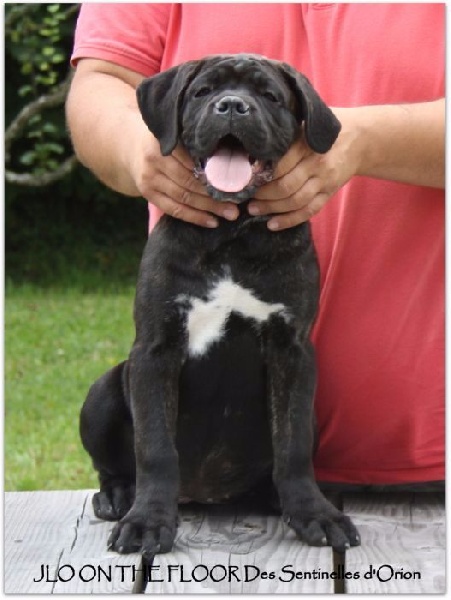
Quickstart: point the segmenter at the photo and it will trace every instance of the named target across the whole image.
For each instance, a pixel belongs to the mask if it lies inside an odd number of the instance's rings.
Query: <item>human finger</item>
[[[189,207],[198,211],[205,211],[230,220],[235,220],[238,216],[239,212],[237,208],[233,203],[227,202],[222,202],[212,199],[207,193],[201,194],[191,188],[189,181],[184,180],[181,185],[177,182],[170,179],[167,174],[159,172],[154,178],[153,183],[153,189],[177,203]],[[148,200],[153,201],[149,193]]]
[[[276,200],[287,199],[293,196],[315,172],[316,163],[312,157],[307,157],[294,164],[293,167],[282,176],[262,186],[255,195],[255,201],[251,203],[251,206],[261,207],[263,203]]]
[[[272,200],[262,200],[258,202],[251,202],[248,207],[248,210],[251,215],[265,215],[290,212],[301,209],[307,205],[321,190],[321,181],[316,175],[304,180],[304,177],[294,174],[292,180],[279,187],[281,194],[285,191],[288,195],[281,195]]]
[[[293,143],[285,154],[278,162],[274,170],[274,175],[273,180],[276,181],[280,179],[290,172],[303,160],[312,152],[302,137],[300,137]]]
[[[164,213],[181,220],[206,228],[216,228],[219,224],[218,218],[211,214],[203,210],[199,210],[187,204],[184,204],[176,201],[162,192],[155,192],[150,202],[160,208]]]
[[[185,169],[189,170],[192,172],[195,166],[192,158],[182,145],[178,144],[171,154],[174,159],[182,165],[183,165]]]
[[[307,205],[300,209],[283,214],[277,214],[268,221],[267,228],[273,231],[280,231],[300,224],[309,220],[321,210],[329,198],[328,193],[321,192]]]

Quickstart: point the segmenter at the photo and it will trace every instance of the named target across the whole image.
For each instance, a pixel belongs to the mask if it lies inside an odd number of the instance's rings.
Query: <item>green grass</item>
[[[97,481],[88,456],[82,448],[78,432],[78,415],[87,391],[92,382],[105,371],[128,356],[134,334],[132,312],[134,289],[130,283],[119,288],[104,286],[84,293],[82,286],[66,289],[44,289],[34,285],[19,285],[8,282],[6,291],[5,312],[5,450],[4,470],[6,490],[65,489],[79,489],[97,486]]]

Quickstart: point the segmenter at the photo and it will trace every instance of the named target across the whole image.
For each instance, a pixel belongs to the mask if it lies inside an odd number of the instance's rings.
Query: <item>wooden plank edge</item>
[[[431,506],[427,505],[424,494],[421,494],[421,500],[417,503],[415,499],[416,494],[406,495],[407,504],[403,503],[398,496],[390,503],[390,494],[384,494],[375,500],[372,494],[367,501],[364,495],[357,496],[352,494],[349,504],[344,494],[344,511],[353,519],[361,534],[362,546],[350,549],[346,554],[345,563],[350,578],[345,582],[345,593],[381,593],[385,594],[400,593],[420,593],[427,594],[446,593],[445,582],[446,578],[444,509],[436,497],[431,497]],[[425,514],[433,516],[430,523],[425,522]],[[421,510],[411,510],[419,505]],[[371,511],[376,506],[378,510]]]

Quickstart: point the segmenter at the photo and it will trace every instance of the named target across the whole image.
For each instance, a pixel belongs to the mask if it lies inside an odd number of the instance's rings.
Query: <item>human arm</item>
[[[161,155],[158,142],[149,131],[143,121],[137,105],[135,89],[144,77],[140,74],[106,61],[94,59],[84,59],[79,61],[72,83],[66,106],[67,119],[75,151],[80,161],[91,170],[100,180],[113,189],[128,196],[137,197],[142,196],[165,212],[178,218],[208,227],[216,226],[218,222],[214,215],[233,219],[237,213],[236,207],[230,203],[218,203],[209,197],[204,187],[194,178],[192,161],[184,150],[178,147],[171,156],[165,157]]]
[[[342,131],[330,151],[323,155],[313,153],[302,140],[296,142],[280,162],[275,173],[275,180],[261,188],[256,195],[256,200],[248,205],[251,214],[274,214],[267,225],[272,229],[282,229],[293,226],[310,218],[319,211],[335,192],[354,176],[359,175],[385,179],[419,186],[444,187],[445,175],[445,99],[435,101],[408,105],[390,105],[332,109],[342,124]]]

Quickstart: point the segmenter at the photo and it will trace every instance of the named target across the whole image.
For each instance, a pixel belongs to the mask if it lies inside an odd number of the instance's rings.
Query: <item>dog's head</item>
[[[195,174],[205,184],[210,195],[215,199],[240,202],[253,196],[256,187],[271,180],[275,165],[301,133],[301,124],[304,124],[305,140],[312,150],[319,153],[328,152],[340,132],[340,123],[314,90],[307,78],[286,64],[254,55],[213,55],[202,60],[188,62],[144,80],[137,89],[138,104],[145,122],[160,143],[162,155],[169,155],[180,141],[195,162]]]

